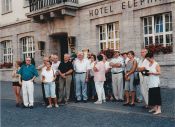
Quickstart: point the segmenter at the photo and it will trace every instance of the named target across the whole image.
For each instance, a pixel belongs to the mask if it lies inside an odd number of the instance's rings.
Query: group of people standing
[[[152,108],[148,112],[154,112],[154,114],[161,114],[161,101],[160,88],[159,86],[160,82],[159,75],[161,74],[159,65],[154,59],[153,54],[149,52],[145,49],[141,49],[141,57],[143,58],[138,59],[135,55],[134,51],[124,52],[126,53],[121,53],[117,50],[114,51],[113,58],[109,59],[103,54],[101,53],[97,55],[90,53],[85,57],[83,52],[78,52],[75,59],[71,59],[71,56],[68,54],[64,54],[64,60],[60,62],[57,55],[52,55],[49,57],[43,57],[43,64],[38,67],[38,70],[41,71],[40,76],[42,83],[43,98],[48,108],[55,107],[59,107],[58,104],[63,103],[67,104],[70,100],[70,96],[75,96],[76,103],[81,102],[85,103],[89,100],[94,100],[96,104],[101,104],[107,101],[111,101],[124,102],[122,106],[135,106],[135,101],[144,101],[146,107]],[[34,101],[33,96],[34,92],[33,81],[38,75],[38,73],[35,67],[31,62],[31,58],[27,57],[24,64],[20,67],[19,61],[16,62],[15,68],[12,75],[14,79],[13,85],[16,97],[16,102],[18,107],[21,100],[20,94],[19,93],[22,85],[23,101],[24,107],[28,107],[33,108],[33,103]],[[71,91],[75,91],[73,95],[70,95]],[[74,85],[74,87],[70,86]]]

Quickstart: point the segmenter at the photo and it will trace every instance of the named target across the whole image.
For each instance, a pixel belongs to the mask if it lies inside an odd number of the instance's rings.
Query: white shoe
[[[155,115],[161,114],[161,111],[155,111],[157,112],[153,113]]]
[[[93,103],[95,104],[102,104],[102,101],[97,101],[95,102]]]
[[[55,107],[58,108],[60,106],[57,104],[55,104]]]
[[[47,108],[52,108],[52,105],[48,105]]]
[[[148,111],[149,112],[151,113],[157,111],[153,108]]]

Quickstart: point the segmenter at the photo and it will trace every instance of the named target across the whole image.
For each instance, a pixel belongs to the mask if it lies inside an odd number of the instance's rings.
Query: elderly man
[[[110,66],[112,67],[111,71],[112,75],[112,83],[113,93],[116,100],[117,101],[123,101],[123,71],[124,59],[120,56],[120,52],[117,50],[115,50],[114,55],[111,61],[110,62]]]
[[[148,86],[147,82],[148,80],[148,76],[142,75],[142,73],[139,73],[140,80],[140,84],[141,92],[143,96],[145,103],[145,108],[149,107],[148,106]],[[141,57],[142,57],[139,62],[138,66],[137,70],[138,68],[138,71],[142,72],[148,68],[149,66],[149,62],[146,58],[145,60],[145,57],[148,51],[146,50],[148,49],[142,49],[141,52]]]
[[[62,102],[62,99],[64,99],[66,105],[68,103],[70,95],[71,82],[72,78],[73,68],[72,62],[68,61],[70,60],[70,55],[68,54],[64,54],[64,61],[60,63],[59,68],[58,66],[59,71],[58,72],[60,76],[59,81],[59,102]]]
[[[86,103],[88,98],[87,95],[87,88],[88,74],[90,69],[90,65],[88,60],[86,59],[84,59],[84,55],[83,52],[78,52],[77,54],[77,58],[74,62],[75,77],[76,89],[76,100],[77,98],[76,102],[80,102],[83,98],[83,102]]]
[[[31,58],[29,57],[27,57],[25,61],[26,63],[23,65],[22,66],[18,72],[18,74],[20,74],[22,80],[22,84],[23,98],[24,107],[27,108],[25,107],[30,107],[32,109],[34,105],[34,87],[33,83],[34,79],[38,76],[38,73],[34,65],[31,64]],[[21,83],[21,79],[19,82]]]
[[[52,68],[56,71],[58,71],[58,68],[60,64],[60,60],[59,62],[58,57],[57,55],[53,55]]]

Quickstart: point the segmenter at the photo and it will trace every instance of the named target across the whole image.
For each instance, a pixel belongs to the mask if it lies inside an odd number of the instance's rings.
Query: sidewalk
[[[142,108],[143,104],[136,103],[136,106],[134,107],[126,107],[121,105],[124,103],[118,102],[107,102],[101,105],[95,105],[94,103],[91,102],[87,103],[71,103],[66,106],[80,108],[84,109],[88,109],[102,111],[115,112],[119,112],[124,114],[128,114],[130,113],[135,114],[148,116],[152,116],[152,114],[148,113],[148,111],[149,110]],[[162,99],[162,114],[158,115],[158,117],[172,118],[175,119],[175,89],[169,89],[163,88],[161,89]],[[10,100],[14,100],[14,94],[13,94],[11,82],[0,82],[1,92],[1,99],[5,99],[5,100],[9,99]],[[42,102],[42,98],[41,85],[36,84],[34,92],[35,102],[40,103]]]

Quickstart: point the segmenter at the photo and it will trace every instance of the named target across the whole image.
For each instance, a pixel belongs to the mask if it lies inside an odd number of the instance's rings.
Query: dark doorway
[[[68,53],[68,43],[67,34],[59,37],[60,44],[61,48],[60,46],[61,50],[61,61],[65,60],[64,59],[64,54],[67,53]]]
[[[56,34],[51,35],[52,38],[60,43],[60,48],[59,46],[61,53],[61,55],[58,51],[58,55],[60,55],[61,59],[62,62],[64,59],[64,54],[67,53],[68,53],[68,37],[67,33],[58,33]]]

